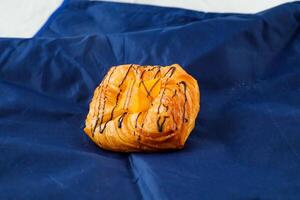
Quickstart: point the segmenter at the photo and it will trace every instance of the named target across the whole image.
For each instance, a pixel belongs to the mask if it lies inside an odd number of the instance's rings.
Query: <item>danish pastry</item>
[[[99,86],[95,89],[93,98],[90,103],[90,108],[88,113],[84,130],[87,135],[99,146],[104,149],[122,152],[147,152],[179,149],[183,147],[190,133],[194,127],[196,118],[200,108],[200,95],[197,81],[177,64],[165,67],[157,66],[142,66],[131,64],[112,67],[108,72]]]

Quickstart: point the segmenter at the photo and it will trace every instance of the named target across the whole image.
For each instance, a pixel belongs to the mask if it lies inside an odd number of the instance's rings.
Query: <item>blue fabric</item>
[[[203,13],[185,10],[136,5],[80,1],[68,1],[33,39],[0,39],[0,199],[182,199],[300,199],[300,6],[298,2],[287,4],[253,15]],[[147,154],[140,153],[130,154],[119,154],[98,149],[88,138],[82,130],[94,88],[98,85],[110,66],[124,63],[132,63],[152,65],[156,64],[163,65],[178,63],[198,80],[201,91],[201,109],[194,129],[183,150],[174,152]]]

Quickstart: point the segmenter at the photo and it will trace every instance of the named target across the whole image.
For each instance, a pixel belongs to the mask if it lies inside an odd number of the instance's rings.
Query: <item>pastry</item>
[[[110,69],[99,86],[95,89],[93,98],[90,103],[90,109],[86,120],[85,133],[99,146],[104,149],[121,152],[148,152],[178,149],[183,147],[190,133],[194,127],[196,118],[200,108],[200,96],[197,81],[177,64],[165,67],[157,66],[142,66],[131,64],[113,67]]]

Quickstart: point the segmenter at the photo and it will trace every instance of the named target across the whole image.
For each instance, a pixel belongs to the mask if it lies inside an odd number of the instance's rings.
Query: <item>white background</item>
[[[28,38],[33,36],[42,26],[47,20],[50,15],[62,4],[63,0],[0,0],[0,37],[23,37]],[[273,7],[286,2],[292,2],[287,0],[247,0],[249,1],[241,0],[110,0],[116,2],[139,3],[143,4],[165,6],[183,8],[207,12],[254,13]]]

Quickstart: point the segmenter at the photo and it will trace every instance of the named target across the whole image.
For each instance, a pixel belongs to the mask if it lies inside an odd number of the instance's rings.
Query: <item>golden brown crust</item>
[[[90,109],[86,121],[86,126],[84,130],[89,137],[100,147],[108,150],[124,152],[158,151],[182,148],[194,126],[196,118],[200,108],[200,96],[197,81],[183,70],[178,64],[164,67],[156,66],[123,65],[111,68],[101,83],[95,90],[93,98],[90,104]]]

